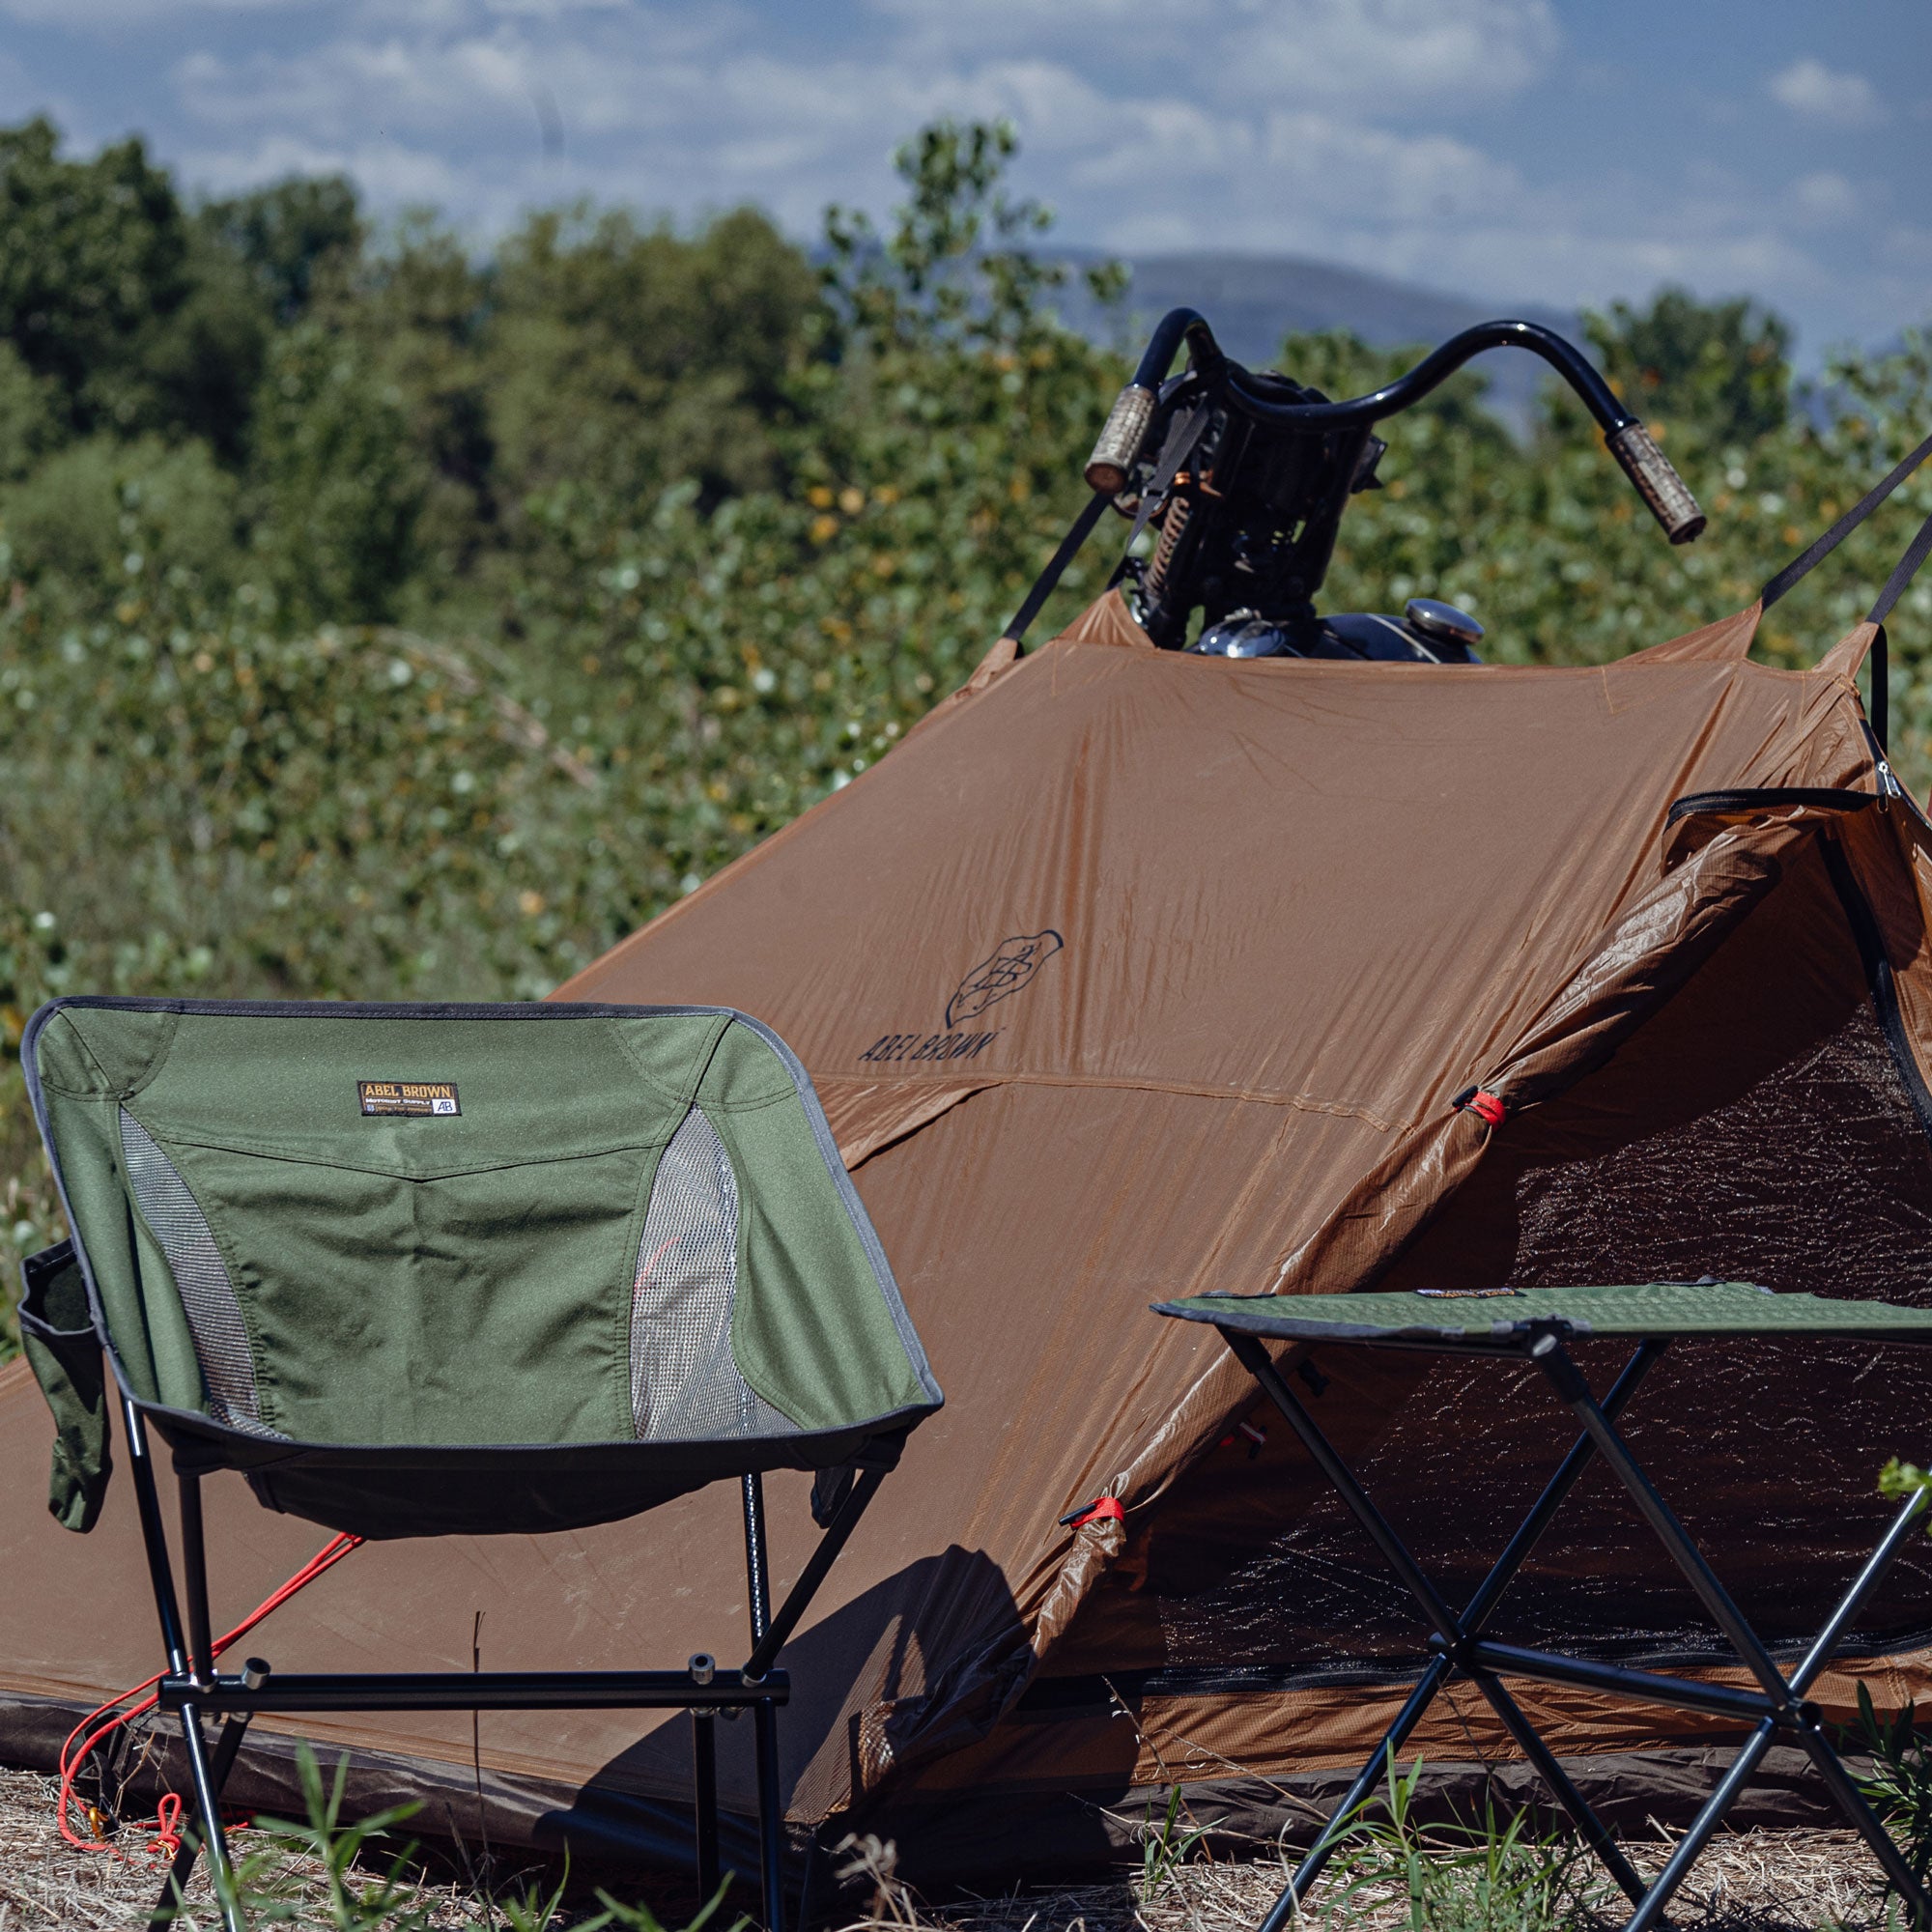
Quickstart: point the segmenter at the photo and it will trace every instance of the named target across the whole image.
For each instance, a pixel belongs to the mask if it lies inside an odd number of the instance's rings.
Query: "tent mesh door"
[[[1926,1303],[1932,1289],[1932,1157],[1870,1005],[1861,998],[1833,1029],[1706,1109],[1701,1101],[1611,1149],[1587,1145],[1601,1119],[1634,1111],[1598,1103],[1619,1077],[1659,1083],[1661,1065],[1695,1090],[1701,1041],[1775,1039],[1775,1015],[1707,972],[1628,1075],[1612,1068],[1523,1122],[1382,1288],[1694,1278],[1709,1270],[1797,1291]],[[1807,1638],[1870,1547],[1891,1507],[1876,1495],[1877,1470],[1890,1453],[1922,1458],[1924,1427],[1900,1419],[1932,1416],[1932,1363],[1922,1351],[1831,1344],[1680,1345],[1653,1374],[1632,1415],[1633,1439],[1755,1624],[1773,1642]],[[1169,1665],[1318,1666],[1414,1656],[1414,1612],[1350,1518],[1285,1439],[1252,1469],[1232,1452],[1210,1459],[1171,1507],[1181,1525],[1151,1575]],[[1468,1594],[1571,1438],[1565,1421],[1534,1379],[1491,1366],[1316,1350],[1321,1368],[1342,1380],[1313,1406],[1452,1598]],[[1626,1660],[1721,1653],[1705,1617],[1610,1481],[1589,1475],[1500,1608],[1494,1634],[1513,1642],[1555,1641]],[[1865,1611],[1850,1647],[1882,1647],[1924,1633],[1932,1591],[1932,1548],[1919,1539]],[[1628,1351],[1615,1344],[1580,1344],[1575,1350],[1601,1389]],[[1766,973],[1763,998],[1792,1004],[1789,976]]]

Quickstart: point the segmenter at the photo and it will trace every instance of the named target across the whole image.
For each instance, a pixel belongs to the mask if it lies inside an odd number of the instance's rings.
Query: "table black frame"
[[[1474,1685],[1634,1907],[1623,1932],[1643,1932],[1659,1923],[1665,1907],[1776,1741],[1782,1738],[1804,1749],[1835,1804],[1871,1849],[1918,1927],[1932,1927],[1932,1899],[1856,1785],[1807,1695],[1864,1604],[1898,1555],[1932,1498],[1918,1491],[1908,1499],[1797,1666],[1785,1675],[1639,1463],[1614,1424],[1670,1341],[1643,1339],[1601,1402],[1565,1346],[1572,1325],[1554,1320],[1524,1321],[1510,1335],[1351,1336],[1333,1344],[1525,1363],[1540,1372],[1582,1430],[1486,1577],[1460,1613],[1443,1597],[1286,1380],[1260,1333],[1215,1323],[1222,1338],[1283,1416],[1419,1606],[1431,1629],[1429,1661],[1408,1698],[1264,1920],[1259,1932],[1285,1932],[1393,1759],[1446,1684],[1459,1675]],[[1580,1476],[1598,1459],[1614,1474],[1759,1688],[1745,1690],[1494,1641],[1482,1634],[1486,1623]],[[1657,1877],[1647,1886],[1500,1679],[1524,1677],[1748,1723],[1750,1735]]]

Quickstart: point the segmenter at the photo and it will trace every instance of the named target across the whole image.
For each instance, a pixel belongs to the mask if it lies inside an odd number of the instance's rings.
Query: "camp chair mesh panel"
[[[1792,1291],[1925,1304],[1932,1276],[1932,1155],[1870,1005],[1861,1000],[1836,1027],[1719,1106],[1591,1157],[1512,1163],[1512,1142],[1378,1287],[1542,1285],[1566,1281],[1688,1279],[1719,1269]],[[1878,1366],[1861,1344],[1762,1342],[1716,1355],[1686,1349],[1658,1370],[1637,1435],[1657,1469],[1724,1467],[1734,1483],[1684,1496],[1685,1517],[1768,1641],[1803,1641],[1821,1621],[1885,1519],[1871,1477],[1898,1438],[1897,1416],[1932,1409],[1932,1361],[1902,1351]],[[1204,1463],[1200,1481],[1225,1487],[1231,1509],[1209,1527],[1212,1499],[1182,1491],[1179,1513],[1201,1507],[1163,1561],[1158,1535],[1150,1585],[1168,1666],[1313,1668],[1413,1655],[1413,1614],[1340,1500],[1279,1438],[1270,1418],[1270,1451],[1250,1465],[1237,1445]],[[1355,1439],[1331,1409],[1350,1384],[1311,1404],[1367,1484],[1401,1495],[1400,1528],[1451,1590],[1470,1591],[1569,1438],[1534,1388],[1459,1361],[1378,1367],[1371,1403],[1394,1406],[1370,1441]],[[1624,1661],[1722,1657],[1668,1562],[1647,1545],[1619,1494],[1593,1480],[1581,1486],[1556,1536],[1523,1571],[1494,1621],[1497,1636]],[[1861,1615],[1851,1648],[1882,1651],[1923,1634],[1932,1594],[1932,1545],[1918,1539]],[[1719,1035],[1719,987],[1696,983],[1680,996],[1685,1081],[1699,1031]],[[1618,1346],[1579,1344],[1576,1357],[1596,1377],[1615,1372]],[[1748,993],[1730,1005],[1724,1025],[1771,1033]],[[1776,1553],[1788,1538],[1802,1536],[1809,1560],[1802,1587]],[[1758,1534],[1767,1503],[1760,1471],[1777,1468],[1776,1534]],[[1511,1242],[1500,1251],[1481,1235],[1494,1225]],[[1771,980],[1762,998],[1789,998],[1784,982]],[[1351,1371],[1317,1349],[1323,1373]],[[1570,1102],[1546,1109],[1561,1125]]]
[[[631,1321],[631,1385],[636,1433],[643,1440],[714,1439],[789,1433],[796,1426],[752,1391],[737,1369],[730,1339],[738,1264],[739,1197],[735,1176],[722,1140],[702,1110],[694,1105],[664,1151],[654,1179],[638,1258]]]
[[[120,1109],[120,1136],[130,1187],[139,1211],[162,1250],[175,1280],[208,1392],[211,1415],[228,1426],[266,1436],[279,1435],[262,1422],[254,1364],[237,1294],[205,1215],[172,1162],[131,1113]]]

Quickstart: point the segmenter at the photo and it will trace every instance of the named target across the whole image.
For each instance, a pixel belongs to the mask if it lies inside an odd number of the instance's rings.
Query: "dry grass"
[[[150,1853],[147,1833],[128,1832],[114,1852],[77,1852],[59,1835],[54,1817],[59,1780],[40,1774],[0,1768],[0,1932],[37,1932],[57,1926],[64,1932],[125,1932],[143,1923],[159,1894],[166,1868]],[[273,1852],[254,1887],[287,1899],[299,1925],[327,1925],[328,1888],[321,1860]],[[485,1902],[467,1885],[426,1883],[417,1888],[412,1902],[421,1908],[428,1927],[460,1928],[485,1922]],[[218,1924],[204,1866],[188,1884],[187,1904],[201,1925]],[[263,1833],[236,1833],[233,1846],[238,1860],[268,1848]]]
[[[923,1904],[895,1881],[890,1848],[868,1844],[847,1855],[848,1883],[872,1895],[841,1932],[1249,1932],[1275,1898],[1285,1874],[1278,1859],[1193,1861],[1174,1866],[1147,1896],[1141,1880],[1021,1892],[1000,1897]],[[1886,1923],[1874,1890],[1875,1866],[1852,1833],[1834,1831],[1741,1833],[1722,1838],[1706,1854],[1670,1914],[1677,1926],[1707,1932],[1816,1932],[1816,1928],[1880,1928]],[[0,1932],[125,1932],[140,1923],[158,1892],[161,1869],[145,1851],[146,1837],[130,1833],[131,1856],[78,1854],[59,1837],[54,1825],[55,1780],[36,1774],[0,1769]],[[276,1852],[257,1884],[284,1896],[298,1925],[327,1926],[327,1885],[319,1860]],[[1308,1932],[1389,1932],[1406,1922],[1406,1908],[1392,1887],[1358,1895],[1345,1917],[1318,1893],[1305,1918]],[[441,1929],[503,1924],[499,1912],[470,1885],[424,1882],[412,1895],[421,1924]],[[1655,1870],[1669,1849],[1662,1841],[1629,1848],[1640,1869]],[[212,1922],[207,1880],[198,1877],[188,1891],[202,1927]],[[264,1849],[262,1834],[244,1832],[237,1837],[238,1855]],[[551,1922],[556,1932],[582,1914],[565,1911]],[[498,1892],[524,1889],[515,1878]]]
[[[936,1909],[919,1907],[889,1882],[876,1889],[869,1913],[845,1932],[1251,1932],[1278,1897],[1288,1867],[1271,1860],[1196,1862],[1177,1866],[1150,1897],[1137,1882],[1020,1892],[1002,1898],[957,1902]],[[1685,1932],[1879,1932],[1888,1922],[1874,1885],[1877,1866],[1849,1831],[1756,1832],[1723,1837],[1706,1852],[1668,1916]],[[1346,1914],[1325,1903],[1319,1888],[1301,1921],[1308,1932],[1390,1932],[1408,1923],[1406,1902],[1392,1886],[1357,1895]],[[1640,1872],[1655,1872],[1669,1854],[1668,1840],[1628,1846]],[[1612,1911],[1600,1923],[1612,1932],[1625,1914]]]

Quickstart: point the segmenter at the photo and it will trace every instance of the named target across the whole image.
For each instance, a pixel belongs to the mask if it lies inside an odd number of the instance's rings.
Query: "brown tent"
[[[1194,659],[1153,650],[1111,598],[1024,661],[1004,648],[885,759],[577,978],[563,998],[735,1004],[776,1026],[808,1064],[950,1400],[910,1450],[789,1654],[801,1694],[783,1723],[794,1824],[852,1818],[896,1839],[913,1874],[994,1876],[1117,1850],[1160,1785],[1187,1784],[1197,1816],[1272,1832],[1355,1767],[1403,1695],[1419,1652],[1413,1614],[1208,1330],[1153,1319],[1151,1300],[1213,1291],[1730,1277],[1835,1294],[1932,1297],[1932,963],[1925,939],[1932,831],[1877,759],[1854,686],[1869,625],[1803,673],[1748,662],[1756,610],[1601,669]],[[1932,1364],[1767,1344],[1676,1350],[1634,1410],[1632,1432],[1761,1631],[1789,1643],[1807,1636],[1886,1518],[1873,1482],[1886,1456],[1932,1448]],[[364,1548],[265,1628],[254,1647],[291,1666],[468,1667],[477,1612],[484,1665],[617,1665],[726,1647],[744,1619],[730,1494],[577,1535]],[[1440,1575],[1471,1587],[1562,1445],[1547,1405],[1493,1371],[1384,1367],[1335,1347],[1297,1366],[1320,1414]],[[46,1751],[72,1707],[152,1669],[153,1643],[126,1486],[86,1542],[55,1529],[32,1495],[48,1429],[17,1369],[0,1379],[0,1430],[14,1475],[0,1530],[0,1688],[14,1752]],[[687,1829],[684,1722],[604,1714],[484,1717],[479,1759],[494,1834],[666,1852]],[[1590,1482],[1506,1602],[1496,1634],[1727,1672],[1689,1595],[1606,1486]],[[1614,1818],[1677,1809],[1723,1756],[1719,1723],[1526,1686],[1523,1702]],[[426,1716],[307,1727],[369,1755],[369,1790],[429,1789],[430,1824],[475,1835],[469,1720]],[[1820,1700],[1843,1715],[1862,1675],[1888,1703],[1925,1688],[1932,1629],[1932,1546],[1903,1561]],[[237,1490],[221,1522],[247,1553],[216,1610],[244,1610],[321,1539],[309,1525],[257,1512]],[[1479,1699],[1439,1703],[1418,1746],[1451,1771],[1510,1755]],[[803,1479],[773,1484],[780,1580],[810,1544]],[[726,1750],[727,1801],[749,1811],[749,1750]],[[1760,1817],[1803,1807],[1802,1778],[1775,1776]],[[1478,1085],[1505,1101],[1499,1127],[1457,1104]],[[1069,1530],[1060,1519],[1102,1495],[1124,1507]]]

